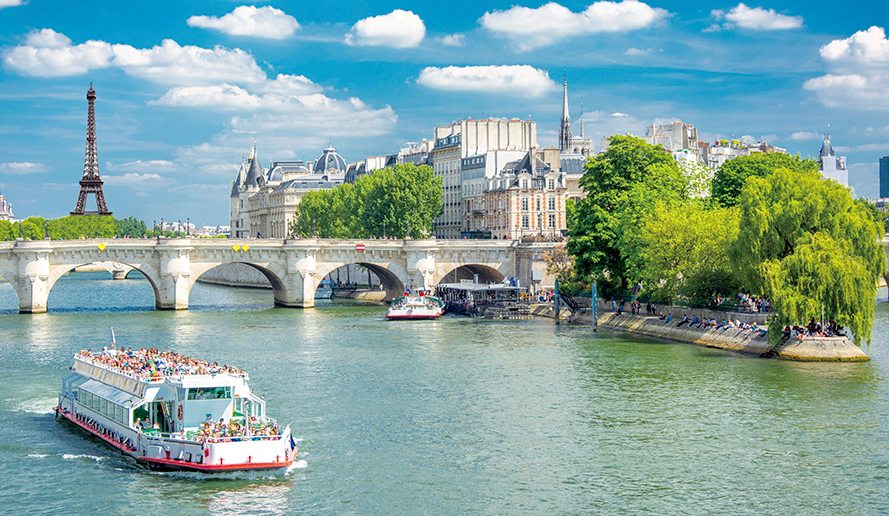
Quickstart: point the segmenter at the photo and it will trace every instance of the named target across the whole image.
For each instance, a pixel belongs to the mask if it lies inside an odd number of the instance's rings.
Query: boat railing
[[[190,444],[217,443],[242,442],[271,441],[276,441],[281,439],[282,435],[248,435],[228,437],[202,437],[194,434],[170,433],[142,431],[142,438],[148,440],[185,442]]]
[[[151,383],[164,381],[170,378],[175,378],[182,379],[183,377],[206,376],[215,376],[219,374],[227,374],[231,376],[249,379],[249,375],[245,374],[224,372],[212,373],[204,375],[179,373],[171,375],[163,375],[157,376],[132,373],[119,368],[109,366],[101,362],[98,362],[87,356],[81,355],[76,355],[75,358],[88,364],[141,382]]]

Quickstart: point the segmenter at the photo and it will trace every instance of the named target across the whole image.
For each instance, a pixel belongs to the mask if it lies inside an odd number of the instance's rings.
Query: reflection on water
[[[208,514],[217,515],[282,515],[290,513],[287,497],[291,490],[291,482],[283,482],[276,484],[254,484],[236,489],[218,491],[210,495],[207,504]]]

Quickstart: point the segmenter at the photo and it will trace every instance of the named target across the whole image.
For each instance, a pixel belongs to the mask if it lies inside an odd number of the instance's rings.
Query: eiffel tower
[[[103,182],[100,177],[97,153],[95,111],[95,104],[96,94],[91,85],[87,93],[88,105],[88,126],[83,177],[80,183],[81,187],[75,210],[70,213],[73,215],[112,215],[106,204],[102,188]],[[94,212],[85,211],[86,198],[88,194],[95,194],[98,211]]]

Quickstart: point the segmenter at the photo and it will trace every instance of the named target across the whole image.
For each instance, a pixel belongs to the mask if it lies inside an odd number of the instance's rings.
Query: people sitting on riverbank
[[[677,323],[676,327],[680,327],[689,322],[688,317],[685,315],[684,314],[682,320],[678,323]]]
[[[236,375],[246,375],[245,371],[232,366],[219,366],[216,362],[210,363],[204,360],[187,357],[171,351],[160,351],[154,348],[148,349],[144,348],[135,352],[129,349],[125,352],[121,351],[114,354],[93,354],[90,349],[77,353],[76,358],[110,370],[145,380],[167,376],[210,375],[225,373]]]

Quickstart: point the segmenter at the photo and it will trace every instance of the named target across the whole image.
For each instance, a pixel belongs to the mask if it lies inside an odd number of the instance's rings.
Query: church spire
[[[567,81],[567,74],[566,72],[563,87],[563,105],[560,129],[559,138],[559,150],[564,153],[570,151],[572,141],[571,126],[568,104]]]
[[[584,138],[584,117],[583,119],[584,113],[583,109],[583,105],[581,102],[580,128],[580,138]]]

